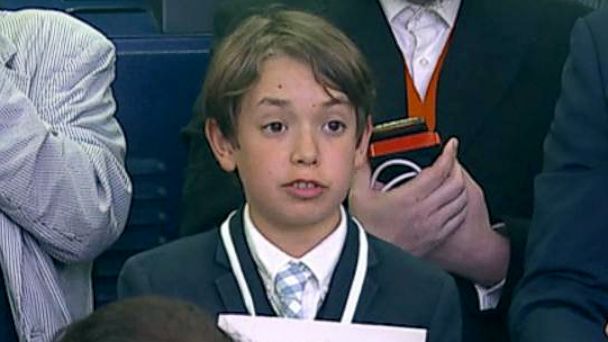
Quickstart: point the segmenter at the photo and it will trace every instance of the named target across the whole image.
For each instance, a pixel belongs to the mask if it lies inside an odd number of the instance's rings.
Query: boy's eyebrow
[[[270,97],[265,97],[258,101],[257,106],[266,105],[281,107],[286,107],[289,105],[290,101],[285,99]]]
[[[290,101],[286,99],[277,98],[273,97],[265,97],[258,101],[257,106],[266,105],[281,107],[286,107],[290,105]],[[331,98],[323,103],[322,102],[322,106],[326,108],[337,105],[349,105],[350,103],[347,97],[343,96],[337,96]]]
[[[339,96],[334,96],[329,99],[328,101],[324,102],[322,106],[326,108],[329,107],[337,105],[349,105],[351,104],[347,97],[343,95],[337,95]]]

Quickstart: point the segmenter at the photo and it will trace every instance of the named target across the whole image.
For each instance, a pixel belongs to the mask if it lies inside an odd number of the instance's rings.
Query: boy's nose
[[[295,141],[291,158],[292,163],[299,165],[309,166],[318,164],[318,147],[316,139],[313,134],[307,133],[301,133]]]

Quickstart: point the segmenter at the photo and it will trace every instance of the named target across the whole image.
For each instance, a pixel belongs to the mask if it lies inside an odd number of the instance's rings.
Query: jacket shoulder
[[[209,231],[191,236],[178,239],[161,246],[142,252],[128,259],[125,265],[134,264],[145,269],[153,269],[155,273],[170,272],[176,269],[182,269],[192,265],[199,265],[202,263],[208,263],[214,261],[219,239],[218,229],[214,229]]]
[[[453,286],[454,282],[451,276],[437,266],[422,259],[416,257],[396,246],[372,236],[369,239],[370,248],[377,258],[376,279],[381,284],[397,291],[403,291],[403,286],[414,291],[422,289],[422,293],[439,293],[445,290],[444,286]]]

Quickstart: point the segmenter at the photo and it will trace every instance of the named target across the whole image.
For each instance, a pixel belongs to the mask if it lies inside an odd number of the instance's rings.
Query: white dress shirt
[[[456,22],[461,0],[440,0],[429,6],[423,6],[404,0],[380,0],[385,16],[390,24],[393,35],[401,51],[417,91],[421,98],[425,97],[429,84],[436,66]],[[495,308],[499,301],[504,284],[504,280],[488,289],[476,283],[475,287],[478,297],[480,310],[485,310]]]
[[[425,97],[427,90],[435,68],[456,21],[457,14],[460,7],[461,0],[441,0],[430,6],[422,6],[402,0],[380,0],[381,4],[394,36],[399,46],[417,91],[421,98]]]
[[[309,252],[300,258],[293,258],[281,250],[262,235],[252,222],[249,212],[249,208],[246,204],[244,211],[244,230],[247,243],[264,285],[266,293],[275,312],[279,312],[279,300],[274,290],[274,280],[281,268],[290,261],[302,262],[310,269],[313,275],[311,280],[307,282],[302,298],[303,314],[303,319],[314,319],[327,294],[332,276],[345,243],[347,231],[345,210],[341,207],[341,217],[340,222],[335,230]]]

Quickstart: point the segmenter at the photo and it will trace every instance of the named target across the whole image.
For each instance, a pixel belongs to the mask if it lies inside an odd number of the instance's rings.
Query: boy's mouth
[[[308,189],[313,188],[318,186],[315,182],[307,181],[295,181],[297,182],[293,182],[291,186],[295,187],[299,189]]]
[[[311,199],[319,196],[327,187],[315,181],[305,180],[297,180],[292,182],[286,183],[284,186],[288,191],[289,194],[297,198],[306,199]]]

